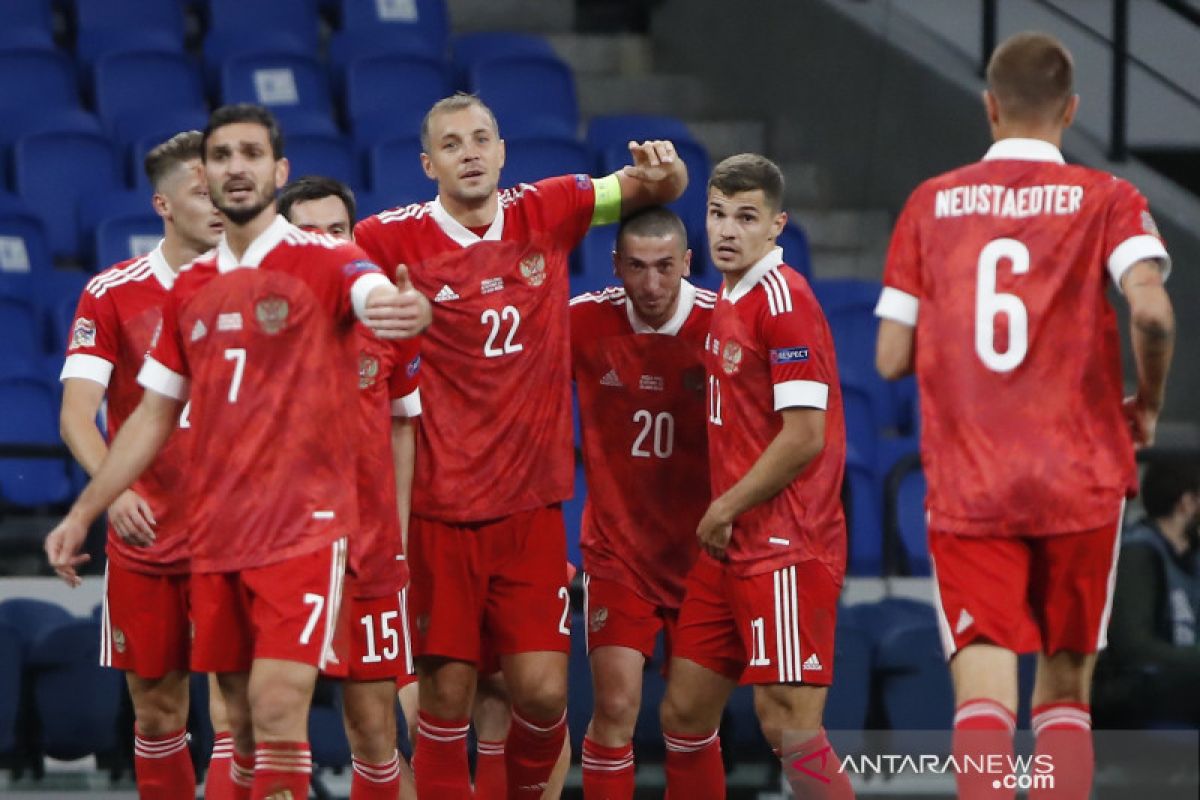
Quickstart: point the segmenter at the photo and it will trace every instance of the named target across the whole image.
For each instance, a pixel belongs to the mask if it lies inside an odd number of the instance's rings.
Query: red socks
[[[953,754],[959,768],[956,778],[959,800],[1002,800],[1015,797],[1015,790],[995,786],[993,782],[1003,775],[988,770],[989,757],[1000,757],[1004,770],[1009,769],[1014,753],[1013,736],[1016,724],[1015,715],[1000,703],[982,698],[964,702],[956,711],[952,744]]]
[[[235,748],[232,752],[232,758],[229,788],[230,794],[226,796],[232,800],[250,800],[254,777],[255,765],[255,758],[253,754],[243,755],[238,753]]]
[[[443,720],[421,711],[419,716],[417,741],[414,748],[413,765],[417,795],[423,800],[469,800],[472,796],[467,759],[466,744],[469,720]]]
[[[397,751],[389,761],[379,764],[366,762],[356,757],[352,758],[353,774],[350,793],[350,800],[396,800],[399,795],[401,779],[400,758]]]
[[[308,797],[312,768],[311,752],[308,742],[267,742],[256,745],[255,759],[251,800],[273,800],[277,797],[301,800]]]
[[[474,783],[474,797],[478,800],[507,800],[507,786],[505,756],[505,741],[489,741],[479,740],[477,744]]]
[[[1031,721],[1035,737],[1035,760],[1031,774],[1052,774],[1054,779],[1053,789],[1036,786],[1029,791],[1029,800],[1085,800],[1089,795],[1093,780],[1095,758],[1091,728],[1090,705],[1077,703],[1061,702],[1037,706],[1032,711]],[[1039,771],[1038,756],[1044,761],[1048,755],[1054,769],[1050,773],[1048,768]]]
[[[215,733],[212,752],[205,777],[204,792],[204,800],[234,800],[231,771],[232,770],[233,743],[231,734],[225,731]]]
[[[719,800],[725,798],[725,777],[718,730],[702,736],[692,736],[663,732],[666,749],[665,769],[667,781],[667,792],[670,797],[692,800]]]
[[[785,747],[780,755],[785,774],[796,798],[807,800],[853,800],[854,794],[848,776],[840,769],[840,761],[827,738],[825,730],[821,729],[817,734],[805,742]]]
[[[583,789],[585,800],[632,800],[635,786],[634,776],[635,772],[632,744],[616,747],[608,747],[597,743],[585,737],[583,744],[582,765]]]
[[[134,755],[136,781],[140,798],[152,800],[194,796],[196,782],[195,775],[187,745],[188,741],[186,730],[181,730],[161,736],[145,736],[135,727]]]
[[[556,720],[544,721],[535,721],[524,718],[515,707],[512,712],[512,721],[505,750],[508,793],[509,798],[528,798],[539,800],[562,750],[567,731],[565,710]]]

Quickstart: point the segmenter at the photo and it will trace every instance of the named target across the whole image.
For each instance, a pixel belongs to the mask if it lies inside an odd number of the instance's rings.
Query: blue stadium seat
[[[844,492],[847,502],[845,507],[848,529],[848,573],[857,576],[880,576],[882,572],[883,556],[883,505],[880,485],[875,476],[873,463],[860,457],[853,448],[848,448],[844,481]]]
[[[573,295],[602,288],[615,282],[613,270],[613,253],[615,249],[617,226],[610,225],[592,228],[586,235],[583,241],[575,250],[575,270],[571,277],[571,289]],[[583,288],[583,283],[587,283],[587,288]]]
[[[51,32],[35,27],[21,27],[13,28],[5,27],[0,30],[0,52],[13,50],[18,51],[39,50],[52,52],[56,49]]]
[[[520,183],[532,183],[549,177],[590,172],[590,164],[586,148],[574,139],[542,138],[526,139],[506,139],[506,158],[501,181],[506,185],[516,185]]]
[[[52,265],[45,229],[40,219],[15,198],[0,199],[0,273],[30,273],[48,270]]]
[[[309,175],[317,175],[335,178],[351,186],[358,186],[361,182],[360,174],[352,149],[347,141],[341,136],[319,135],[287,136],[285,145],[286,153],[290,163],[290,174],[293,179]]]
[[[854,449],[865,462],[874,465],[876,457],[878,433],[875,414],[870,390],[854,381],[853,373],[840,375],[847,444]]]
[[[789,219],[777,240],[777,244],[783,248],[784,261],[812,282],[812,272],[811,257],[807,237],[802,227],[793,219]]]
[[[429,190],[424,196],[420,196],[415,189],[402,190],[397,192],[390,192],[386,186],[382,191],[355,191],[358,218],[360,220],[383,211],[431,199],[433,192]]]
[[[221,94],[223,103],[256,103],[267,107],[273,111],[278,108],[302,108],[329,115],[333,109],[329,82],[325,69],[311,56],[281,53],[237,56],[225,62],[221,75]]]
[[[341,12],[342,28],[346,30],[375,27],[379,27],[400,33],[417,36],[429,42],[439,55],[445,53],[449,30],[449,20],[445,0],[341,0]]]
[[[568,560],[577,565],[582,563],[582,558],[580,546],[582,514],[587,495],[587,488],[582,461],[577,461],[575,467],[573,496],[563,503],[563,511],[564,521],[567,533],[567,552]]]
[[[171,32],[152,28],[142,28],[138,26],[119,26],[79,30],[75,47],[76,59],[83,69],[85,75],[90,73],[99,59],[110,54],[155,52],[183,55],[183,41],[181,37]]]
[[[284,135],[285,143],[285,148],[290,137],[310,135],[325,136],[338,136],[343,135],[334,119],[331,115],[323,111],[317,111],[297,106],[278,106],[271,109]]]
[[[415,33],[393,31],[387,27],[365,27],[338,31],[331,37],[328,52],[331,69],[339,87],[344,88],[349,64],[357,58],[380,56],[391,56],[414,57],[441,62],[444,56],[437,44]]]
[[[814,293],[827,315],[831,311],[849,307],[858,308],[870,308],[872,312],[881,292],[881,283],[872,280],[815,278],[811,283]]]
[[[452,42],[455,87],[464,89],[468,88],[470,70],[479,62],[498,57],[528,55],[553,58],[557,57],[555,50],[544,37],[526,33],[485,31],[456,35]]]
[[[95,233],[95,262],[101,269],[117,262],[143,255],[153,250],[163,235],[163,224],[161,219],[150,211],[146,213],[113,217],[102,220],[97,226]]]
[[[59,360],[66,349],[66,340],[70,332],[76,306],[84,288],[93,275],[77,270],[49,269],[38,275],[33,290],[33,297],[42,317],[46,346],[45,351],[51,354],[52,359]],[[57,363],[53,371],[52,378],[56,383],[61,363]]]
[[[203,109],[181,109],[173,111],[153,112],[128,112],[118,120],[114,134],[127,161],[128,184],[143,190],[150,186],[144,168],[144,160],[147,153],[155,147],[181,132],[192,130],[204,131],[209,114]]]
[[[23,683],[22,642],[18,631],[10,625],[0,623],[0,757],[10,756],[18,749],[19,731],[18,727],[20,702],[23,696]]]
[[[15,444],[60,445],[57,415],[57,389],[41,377],[13,375],[0,379],[0,407],[6,411],[0,417],[0,443]],[[62,503],[68,499],[70,488],[65,461],[52,459],[11,458],[0,460],[0,498],[16,506],[31,507]],[[3,316],[6,324],[11,316],[6,308]],[[36,332],[36,317],[29,323]]]
[[[436,193],[436,186],[424,173],[420,159],[421,151],[420,141],[411,137],[382,142],[370,150],[369,165],[369,178],[373,193],[395,199],[397,204],[417,202],[432,198]]]
[[[94,754],[99,755],[116,754],[126,733],[119,726],[119,716],[125,681],[121,672],[99,666],[100,627],[90,618],[66,622],[42,638],[32,653],[34,699],[43,753],[53,758],[71,760]]]
[[[118,121],[126,114],[135,113],[143,120],[148,113],[187,111],[203,113],[207,108],[200,72],[188,57],[180,53],[158,52],[131,52],[106,54],[97,60],[94,70],[94,94],[97,111],[110,130],[115,130]]]
[[[14,145],[14,183],[18,193],[28,205],[42,220],[47,230],[52,253],[56,257],[75,257],[80,254],[80,242],[76,221],[76,205],[79,197],[94,190],[119,188],[123,185],[119,161],[114,148],[108,139],[100,135],[77,132],[48,132],[24,137]]]
[[[56,108],[77,108],[81,105],[73,66],[70,60],[59,52],[39,49],[25,50],[11,50],[0,52],[0,112],[38,107],[43,109]]]
[[[509,137],[530,136],[557,136],[572,138],[578,135],[579,111],[573,74],[568,66],[556,57],[529,55],[501,56],[475,62],[469,73],[470,86],[488,105],[496,115],[502,136]]]
[[[859,621],[854,608],[842,606],[838,610],[835,641],[834,668],[837,678],[830,687],[824,710],[824,726],[837,753],[841,756],[862,752],[865,745],[863,732],[866,727],[871,685],[873,647],[869,631]]]
[[[131,22],[136,21],[136,26],[143,30],[157,30],[173,35],[181,45],[185,34],[185,20],[181,3],[158,0],[73,0],[76,28],[81,33],[97,29],[130,27]]]
[[[340,768],[348,766],[351,761],[351,753],[345,732],[339,686],[333,682],[323,682],[315,694],[308,721],[309,738],[314,766],[329,768]]]
[[[893,516],[890,522],[894,525],[903,546],[908,566],[908,573],[912,575],[925,576],[930,575],[930,565],[927,541],[925,499],[927,489],[924,473],[919,468],[907,473],[899,484],[896,495],[892,502]]]
[[[315,50],[303,38],[285,30],[263,29],[235,30],[211,30],[204,39],[202,51],[205,82],[211,94],[219,94],[222,70],[228,60],[245,56],[272,55],[293,55],[311,58]]]
[[[317,53],[319,48],[319,23],[315,0],[254,0],[250,2],[243,0],[208,0],[209,31],[278,31],[290,33],[310,46],[309,53]]]
[[[706,180],[692,180],[681,198],[668,206],[682,218],[688,233],[689,243],[693,250],[693,272],[702,274],[707,271],[709,259],[706,243],[705,215],[707,204]],[[676,138],[673,142],[678,155],[683,159],[691,176],[707,176],[710,172],[710,161],[706,149],[693,139]],[[600,174],[607,175],[632,162],[627,140],[608,145],[601,155],[600,163],[601,169]]]
[[[24,659],[28,659],[32,654],[35,647],[51,632],[59,627],[72,621],[73,617],[67,610],[55,603],[32,598],[10,598],[0,602],[0,624],[9,626],[17,633]]]
[[[12,30],[28,30],[40,32],[48,37],[52,37],[53,31],[53,22],[52,3],[47,0],[7,0],[4,5],[4,19],[6,28]]]
[[[39,330],[37,309],[31,301],[12,297],[0,297],[0,341],[4,341],[4,351],[7,356],[31,359],[42,353],[41,338],[37,335]]]
[[[947,738],[954,714],[954,698],[934,610],[928,604],[893,599],[879,603],[875,643],[876,668],[881,676],[882,701],[889,725],[894,730],[946,731]]]
[[[449,93],[449,74],[444,64],[427,58],[413,56],[381,55],[353,59],[348,66],[346,76],[346,112],[358,147],[367,147],[387,139],[403,136],[418,136],[424,116],[431,106]]]
[[[152,205],[152,193],[147,189],[135,189],[133,190],[113,191],[105,190],[85,195],[80,198],[78,204],[78,219],[80,231],[86,247],[94,252],[96,230],[100,224],[107,219],[129,216],[143,216],[154,213]],[[93,265],[99,270],[111,266],[112,262],[100,262]]]
[[[603,154],[614,145],[625,146],[631,140],[640,141],[650,139],[666,139],[675,142],[683,140],[694,141],[695,138],[685,123],[677,118],[668,116],[637,114],[625,115],[599,115],[591,119],[588,125],[585,140],[590,150],[597,154]]]
[[[917,434],[920,429],[920,419],[919,396],[916,378],[912,375],[892,382],[895,418],[894,423],[897,431],[902,435],[908,436]]]

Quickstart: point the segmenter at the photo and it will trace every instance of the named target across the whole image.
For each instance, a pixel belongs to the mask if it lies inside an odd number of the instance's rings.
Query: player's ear
[[[776,216],[772,224],[772,238],[777,239],[781,234],[786,224],[788,217],[787,211],[780,211]]]
[[[1000,124],[1000,113],[999,104],[994,94],[988,89],[984,89],[981,94],[984,105],[987,118],[990,124],[993,128]]]
[[[499,168],[502,169],[506,162],[506,143],[504,139],[498,139],[499,161]]]
[[[282,157],[276,161],[275,168],[275,189],[282,189],[287,183],[290,170],[290,163],[286,157]]]
[[[169,202],[165,195],[156,191],[152,197],[152,205],[156,214],[164,219],[168,218],[170,214],[170,207]]]
[[[689,248],[684,251],[682,262],[682,276],[687,277],[691,275],[690,268],[692,257],[692,250]]]
[[[424,172],[429,179],[436,181],[437,177],[434,171],[432,160],[427,153],[423,152],[420,155],[421,164]]]
[[[1074,120],[1080,104],[1080,96],[1074,93],[1069,99],[1065,107],[1061,121],[1064,129],[1070,126]]]

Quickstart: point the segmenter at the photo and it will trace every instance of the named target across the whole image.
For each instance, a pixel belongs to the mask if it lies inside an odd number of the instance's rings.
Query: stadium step
[[[761,120],[696,120],[688,122],[688,127],[699,142],[706,147],[711,161],[714,165],[725,157],[738,153],[749,152],[763,153],[765,151],[766,125]]]
[[[892,221],[889,213],[882,209],[867,209],[794,207],[788,210],[804,228],[811,248],[858,250],[885,250],[891,233]]]
[[[817,163],[809,161],[780,161],[779,165],[785,176],[785,207],[820,207],[826,203],[827,192],[825,186],[826,176],[824,171]]]
[[[453,30],[457,33],[481,31],[510,31],[517,29],[529,33],[570,33],[575,27],[575,3],[563,0],[446,0]]]
[[[613,76],[577,75],[576,83],[581,113],[586,117],[604,114],[654,114],[676,116],[684,119],[703,118],[708,110],[708,92],[702,80],[694,76],[684,75],[651,74],[643,76]]]
[[[653,65],[651,41],[647,37],[633,34],[611,35],[583,34],[553,34],[546,37],[560,57],[571,66],[577,77],[586,75],[615,76],[639,76],[651,73]]]
[[[811,247],[810,254],[813,276],[820,279],[843,279],[878,280],[881,273],[885,253],[875,251]],[[804,222],[801,217],[800,222],[803,226]]]

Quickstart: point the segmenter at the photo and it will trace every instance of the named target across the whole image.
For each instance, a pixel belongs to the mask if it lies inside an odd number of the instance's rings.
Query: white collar
[[[160,240],[157,246],[147,256],[153,275],[165,289],[170,290],[172,287],[176,277],[176,273],[168,264],[163,253],[163,246],[164,240]]]
[[[1007,138],[995,142],[989,149],[983,159],[984,161],[997,160],[1011,160],[1049,162],[1061,164],[1066,163],[1059,149],[1051,143],[1042,139],[1019,138]]]
[[[284,238],[294,227],[281,215],[277,215],[267,228],[251,242],[240,260],[235,257],[227,242],[226,234],[222,234],[217,249],[217,264],[219,272],[223,274],[241,268],[258,268],[263,260]]]
[[[441,204],[440,195],[431,202],[431,213],[434,220],[446,235],[462,247],[468,247],[482,241],[499,241],[502,237],[504,221],[504,211],[503,204],[498,203],[496,216],[484,235],[480,237],[456,220]]]
[[[626,295],[626,309],[629,322],[635,333],[640,334],[652,333],[671,336],[677,335],[688,318],[693,308],[696,295],[696,288],[684,278],[681,283],[675,312],[671,318],[659,328],[655,328],[646,323],[637,313],[630,298]]]
[[[728,299],[731,303],[735,303],[749,293],[767,273],[784,263],[782,247],[776,246],[751,267],[742,277],[736,286],[730,287],[727,283],[723,286],[721,295],[723,299]]]

